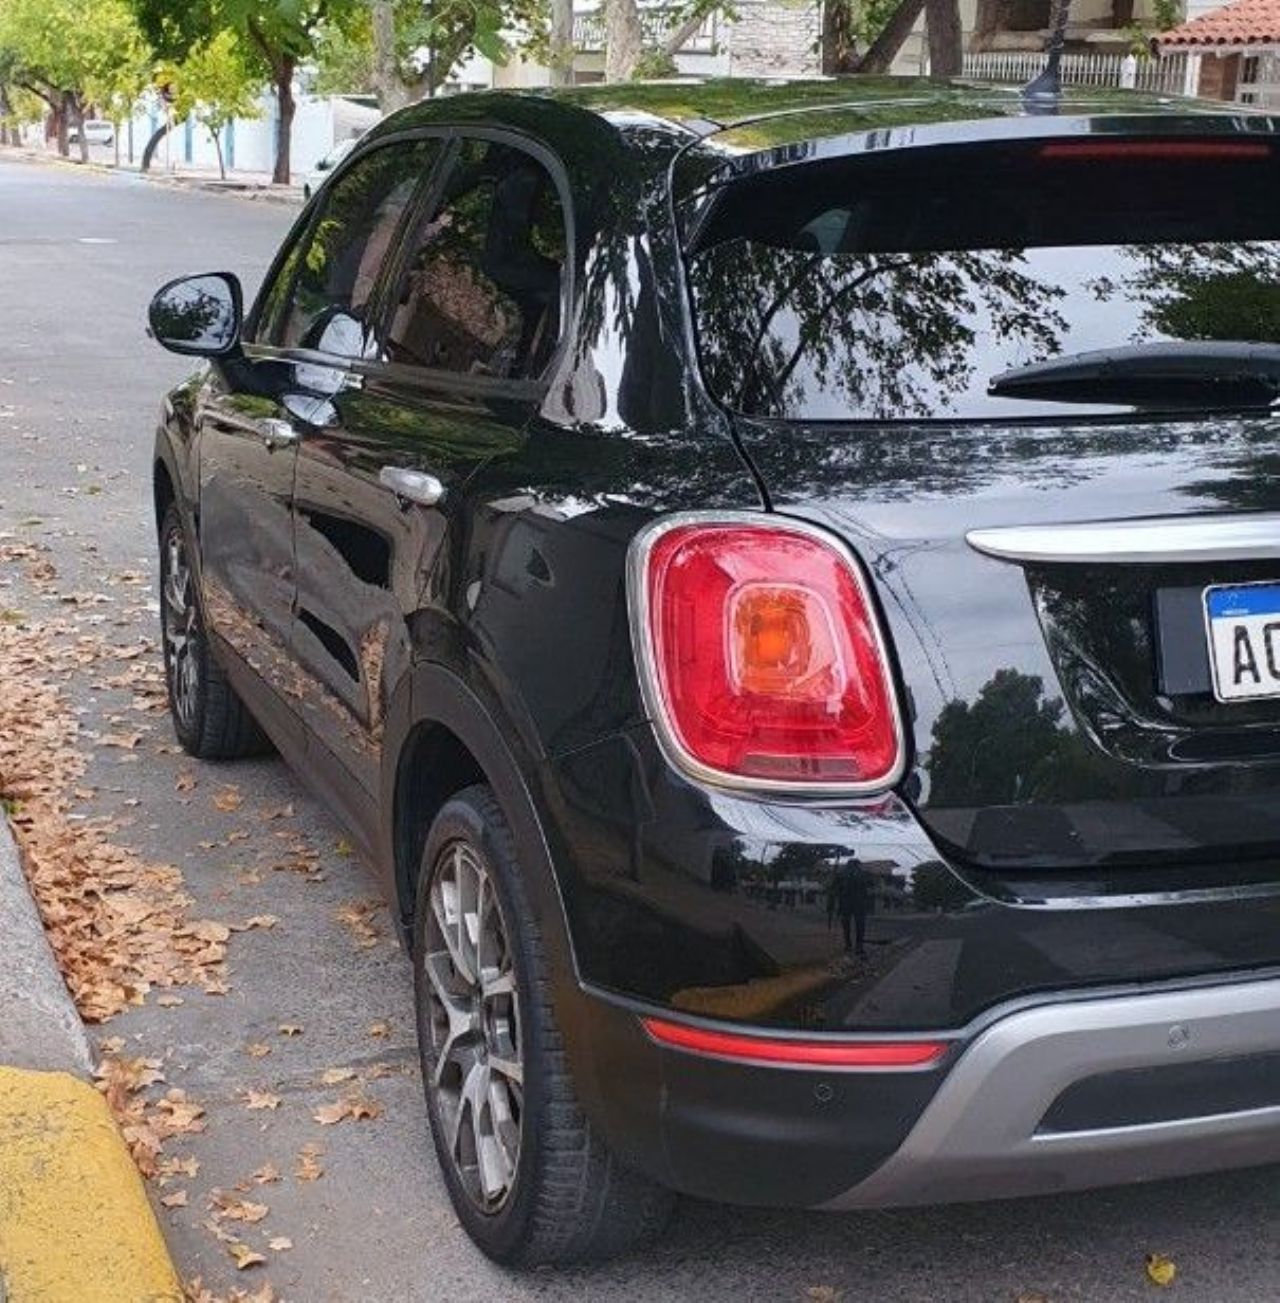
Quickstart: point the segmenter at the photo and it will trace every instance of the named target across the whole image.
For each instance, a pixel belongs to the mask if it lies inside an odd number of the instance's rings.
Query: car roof
[[[810,125],[824,135],[816,113],[824,111],[886,128],[973,118],[1034,116],[1045,111],[1026,101],[1019,86],[995,85],[962,80],[938,81],[920,77],[856,76],[802,80],[695,78],[474,93],[422,101],[396,114],[392,120],[402,128],[430,124],[461,113],[472,120],[483,102],[501,113],[501,106],[541,102],[575,107],[624,128],[662,122],[703,138],[725,132],[739,133],[750,124],[787,116],[796,131]],[[1117,114],[1198,114],[1236,117],[1251,111],[1241,105],[1117,89],[1068,87],[1053,105],[1053,113],[1089,117]]]

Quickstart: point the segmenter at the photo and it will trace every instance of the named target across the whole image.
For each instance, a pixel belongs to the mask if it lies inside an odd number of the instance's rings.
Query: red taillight
[[[862,576],[849,554],[817,532],[795,524],[706,519],[659,526],[637,542],[639,561],[633,580],[641,598],[636,613],[640,657],[655,718],[678,758],[701,776],[776,787],[803,785],[862,792],[895,782],[902,764],[901,730],[883,643]]]
[[[936,1063],[947,1051],[947,1042],[933,1040],[867,1041],[808,1040],[754,1035],[708,1029],[646,1017],[642,1022],[650,1037],[662,1044],[703,1055],[767,1064],[836,1068],[919,1068]]]

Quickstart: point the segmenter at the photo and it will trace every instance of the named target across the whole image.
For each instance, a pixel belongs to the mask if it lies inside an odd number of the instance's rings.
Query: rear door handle
[[[427,473],[393,466],[383,466],[379,473],[379,483],[392,491],[402,504],[410,502],[426,506],[433,506],[439,503],[445,492],[444,486],[438,478]]]

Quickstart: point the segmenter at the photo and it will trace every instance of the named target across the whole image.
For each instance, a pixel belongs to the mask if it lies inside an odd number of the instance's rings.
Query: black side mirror
[[[164,348],[178,354],[213,357],[227,355],[238,347],[242,322],[242,292],[238,277],[229,273],[217,272],[176,279],[163,286],[152,299],[148,312],[149,332]]]

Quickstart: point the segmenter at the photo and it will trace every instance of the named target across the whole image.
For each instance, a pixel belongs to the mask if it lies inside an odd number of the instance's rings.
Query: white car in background
[[[115,131],[114,124],[106,119],[84,119],[83,126],[85,138],[89,144],[104,145],[110,146],[114,141]],[[79,143],[79,127],[73,125],[70,129],[69,140],[73,143]]]
[[[359,137],[353,136],[336,143],[331,150],[320,158],[311,170],[304,174],[302,184],[305,198],[309,199],[327,177],[356,145]]]

